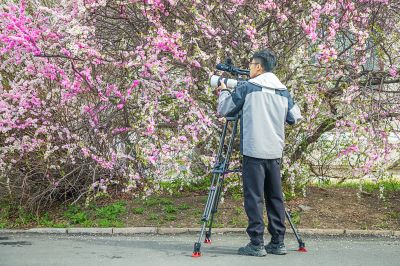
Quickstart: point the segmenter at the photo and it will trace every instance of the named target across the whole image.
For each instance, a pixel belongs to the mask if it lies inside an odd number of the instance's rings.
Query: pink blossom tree
[[[151,194],[161,181],[182,178],[188,182],[207,175],[212,163],[223,121],[215,116],[216,97],[207,82],[214,71],[214,65],[229,56],[241,67],[247,67],[249,54],[265,46],[275,51],[278,57],[277,75],[286,83],[300,105],[306,119],[300,126],[288,129],[284,176],[292,183],[305,182],[310,175],[322,175],[316,166],[324,158],[326,167],[333,163],[349,163],[357,176],[374,173],[378,169],[386,170],[396,163],[393,155],[398,149],[398,142],[390,142],[390,136],[398,131],[399,99],[399,2],[382,0],[292,1],[220,1],[134,0],[118,1],[96,0],[54,0],[0,3],[0,93],[0,186],[10,198],[36,206],[57,200],[78,200],[100,191],[126,192]]]

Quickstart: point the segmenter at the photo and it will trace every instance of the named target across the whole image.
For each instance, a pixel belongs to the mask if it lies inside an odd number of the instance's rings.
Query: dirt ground
[[[287,208],[292,214],[292,219],[299,228],[359,229],[380,230],[400,230],[400,190],[394,191],[385,191],[383,199],[379,197],[379,191],[365,192],[357,195],[358,190],[353,188],[331,188],[309,187],[306,191],[306,197],[299,196],[287,202]],[[200,227],[201,221],[208,195],[208,191],[184,192],[177,196],[164,195],[150,197],[146,200],[134,199],[127,197],[120,199],[110,198],[96,202],[96,206],[90,210],[82,208],[87,214],[91,223],[81,224],[77,223],[73,224],[65,215],[66,207],[56,206],[49,210],[49,218],[53,221],[51,227],[58,223],[57,227],[91,227],[95,226],[102,227],[142,227],[146,226],[169,227],[189,227],[193,228]],[[229,192],[219,204],[214,220],[213,227],[247,227],[247,219],[243,205],[243,197],[239,194],[229,195]],[[122,200],[125,205],[125,211],[120,214],[117,219],[112,222],[103,223],[93,214],[97,209]],[[21,225],[13,222],[12,228],[49,227],[49,223],[40,223],[32,221]]]
[[[365,192],[358,196],[357,190],[349,188],[326,188],[311,187],[306,190],[306,197],[300,197],[287,202],[287,207],[293,215],[293,219],[297,224],[299,228],[319,228],[342,229],[381,229],[400,230],[400,191],[385,192],[385,199],[380,199],[378,190],[370,193]],[[145,212],[141,214],[128,214],[124,219],[126,226],[152,226],[175,227],[196,227],[200,225],[200,219],[203,213],[207,195],[190,193],[179,197],[165,197],[174,203],[169,203],[150,206],[143,205],[143,202],[133,202],[129,208],[144,208]],[[243,206],[243,199],[227,195],[219,206],[215,218],[214,227],[246,227],[247,221]],[[176,206],[176,212],[168,213],[172,208],[166,206]]]
[[[383,199],[379,199],[379,192],[375,191],[370,193],[364,192],[358,196],[354,189],[346,188],[332,188],[328,189],[312,187],[307,190],[307,197],[289,202],[289,206],[300,211],[300,222],[299,227],[312,228],[359,229],[383,229],[400,230],[400,191],[388,192]],[[310,208],[300,208],[307,205]]]

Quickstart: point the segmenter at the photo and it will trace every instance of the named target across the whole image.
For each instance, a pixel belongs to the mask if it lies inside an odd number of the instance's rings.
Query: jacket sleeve
[[[236,115],[242,108],[244,104],[246,95],[247,87],[247,83],[245,82],[239,82],[237,86],[235,86],[232,92],[230,92],[226,90],[221,91],[220,96],[219,94],[217,112],[220,115],[225,117],[232,116]]]
[[[303,119],[303,116],[301,114],[300,108],[298,106],[294,101],[291,96],[292,95],[288,94],[288,110],[286,118],[286,122],[290,125],[292,125],[296,124]]]

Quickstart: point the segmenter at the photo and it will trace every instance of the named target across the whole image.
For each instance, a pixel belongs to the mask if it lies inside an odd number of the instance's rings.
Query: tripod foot
[[[192,257],[200,257],[201,256],[201,252],[193,252]]]
[[[299,245],[299,249],[296,251],[303,252],[307,252],[307,249],[305,247],[305,243],[301,241],[300,241]]]
[[[301,252],[307,252],[307,249],[304,247],[298,247],[300,248],[296,251]]]
[[[205,238],[204,243],[211,244],[211,240],[209,238]]]
[[[200,242],[196,242],[194,245],[194,250],[192,254],[192,257],[200,257],[201,255],[201,254],[200,250],[201,246]]]

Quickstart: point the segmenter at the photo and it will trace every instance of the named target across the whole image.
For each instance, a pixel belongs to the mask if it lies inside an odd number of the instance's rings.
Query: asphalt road
[[[192,258],[193,245],[198,236],[194,234],[170,235],[103,236],[77,235],[14,234],[0,234],[0,266],[21,265],[27,266],[36,265],[81,265],[85,266],[96,265],[172,265],[176,266],[185,265],[253,265],[305,265],[309,266],[316,265],[372,265],[377,266],[392,265],[400,265],[400,239],[385,237],[325,237],[307,236],[303,237],[309,252],[305,253],[296,252],[297,243],[291,234],[287,236],[286,245],[289,252],[286,256],[268,255],[262,258],[242,256],[237,255],[237,249],[248,242],[246,235],[230,233],[221,235],[213,235],[212,245],[202,244],[202,256],[198,258]]]

